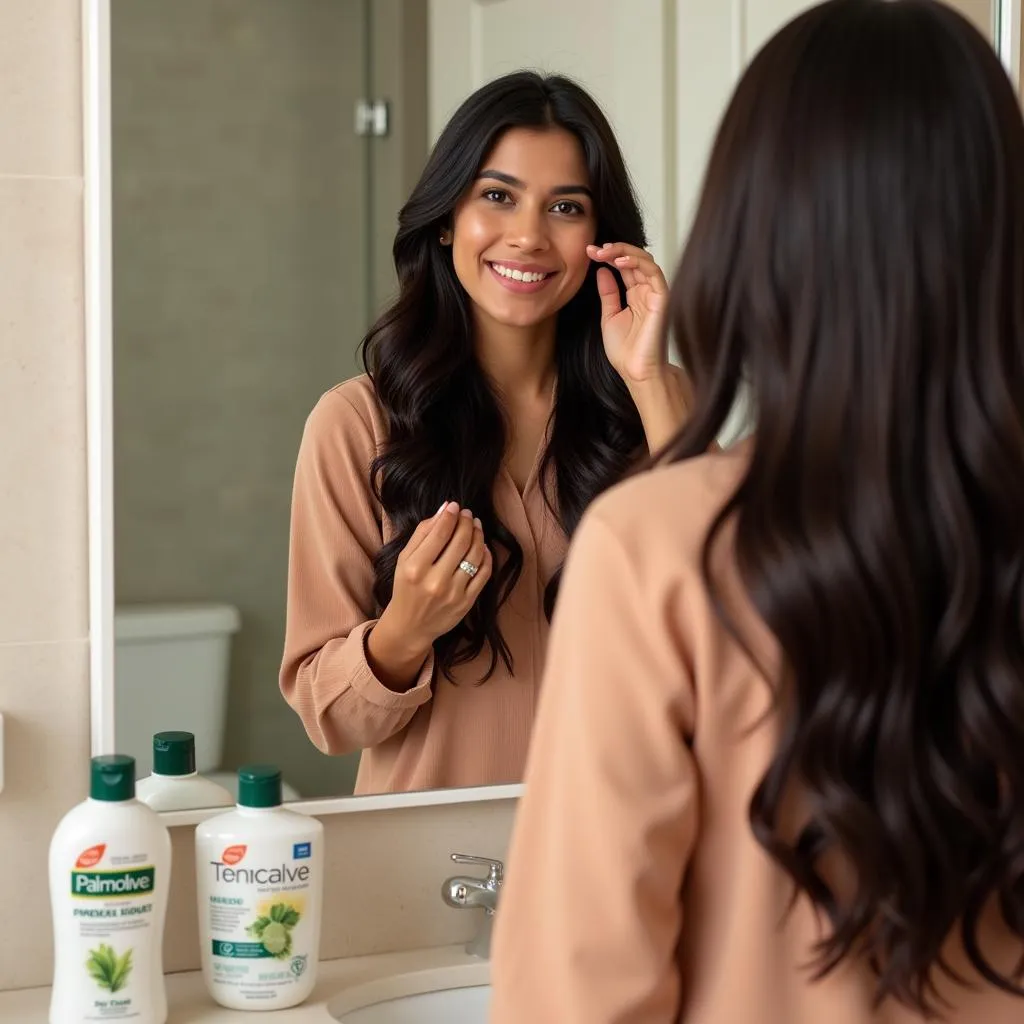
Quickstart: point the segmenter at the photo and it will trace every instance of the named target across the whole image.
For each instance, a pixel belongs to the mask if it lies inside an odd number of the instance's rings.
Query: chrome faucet
[[[487,879],[465,876],[455,876],[447,879],[442,885],[442,898],[448,906],[459,909],[483,908],[485,915],[478,933],[466,946],[467,953],[485,959],[489,958],[493,922],[503,881],[504,866],[501,861],[469,855],[453,853],[450,858],[457,864],[486,866],[489,870]]]

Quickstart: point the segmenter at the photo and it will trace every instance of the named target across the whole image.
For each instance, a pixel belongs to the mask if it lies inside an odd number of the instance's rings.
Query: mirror
[[[482,83],[516,68],[538,67],[574,76],[601,102],[619,138],[643,208],[651,252],[669,274],[699,185],[714,126],[738,72],[764,39],[808,3],[799,1],[643,0],[597,7],[587,0],[239,0],[95,0],[110,20],[100,19],[90,126],[95,209],[90,238],[91,414],[97,440],[91,454],[95,746],[133,754],[148,775],[152,733],[171,728],[196,734],[198,769],[230,787],[235,766],[255,761],[279,764],[289,800],[321,800],[353,794],[361,754],[329,756],[316,749],[277,685],[284,645],[290,508],[297,453],[307,417],[325,391],[362,371],[356,350],[369,325],[396,291],[391,252],[397,214],[424,166],[429,147],[458,104]],[[1018,59],[1008,26],[1014,4],[960,1],[1008,60]],[[112,256],[104,250],[104,217],[111,221]],[[464,777],[459,785],[520,780]]]

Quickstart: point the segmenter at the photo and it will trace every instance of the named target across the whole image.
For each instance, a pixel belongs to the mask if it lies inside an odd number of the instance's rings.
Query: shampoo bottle
[[[137,783],[137,799],[158,811],[172,811],[185,809],[234,806],[234,797],[222,786],[196,773],[195,740],[193,733],[172,731],[158,733],[153,736],[153,773]]]
[[[202,968],[210,994],[221,1005],[231,1009],[265,1010],[290,1008],[306,1000],[315,985],[319,952],[323,861],[323,825],[317,820],[281,807],[281,772],[270,766],[252,766],[239,769],[239,802],[235,810],[207,820],[196,829],[197,882]]]
[[[50,1024],[86,1024],[124,1020],[136,1024],[164,1024],[168,1014],[162,962],[162,943],[171,867],[171,840],[157,813],[135,799],[134,758],[112,755],[92,758],[89,799],[71,810],[58,825],[49,850],[49,875],[55,946],[54,978],[49,1018]]]

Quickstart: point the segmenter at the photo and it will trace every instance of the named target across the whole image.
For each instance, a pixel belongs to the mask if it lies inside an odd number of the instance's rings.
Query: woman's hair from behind
[[[673,461],[697,456],[716,438],[740,392],[747,388],[757,417],[748,470],[709,532],[704,551],[704,576],[726,623],[736,629],[716,580],[713,549],[730,524],[738,569],[749,597],[781,646],[785,670],[773,684],[784,727],[779,747],[750,804],[750,822],[758,840],[832,924],[815,957],[822,975],[848,957],[864,958],[877,974],[877,992],[931,1014],[939,1003],[936,971],[956,977],[942,956],[945,940],[958,934],[971,964],[989,983],[1020,994],[1019,977],[996,969],[980,943],[982,913],[997,905],[1010,932],[1024,939],[1024,125],[1012,86],[988,43],[962,16],[932,0],[832,0],[798,17],[765,46],[742,79],[719,129],[695,223],[672,289],[672,330],[697,392],[693,417],[669,450]],[[825,879],[825,854],[853,868],[854,888],[842,896]],[[785,825],[783,809],[798,794],[807,815],[795,830]]]
[[[418,522],[432,515],[443,501],[454,500],[481,519],[487,540],[495,551],[495,573],[463,623],[434,643],[439,666],[444,673],[490,648],[490,677],[500,657],[511,670],[511,655],[497,623],[498,608],[508,598],[523,568],[521,546],[495,512],[492,494],[505,452],[507,428],[499,401],[475,361],[469,300],[455,273],[450,249],[439,245],[439,234],[450,225],[455,205],[476,178],[484,160],[506,130],[563,128],[579,139],[588,169],[598,224],[597,240],[645,245],[642,219],[615,136],[597,104],[581,87],[566,78],[523,71],[511,74],[487,84],[463,102],[439,137],[421,177],[400,215],[393,251],[401,293],[370,330],[363,344],[363,358],[385,416],[389,441],[372,468],[376,493],[396,533],[375,559],[375,597],[382,608],[390,601],[397,558]],[[559,312],[556,353],[558,379],[554,421],[541,472],[553,471],[559,519],[570,536],[593,497],[618,480],[643,444],[642,423],[625,387],[603,353],[595,263],[579,293]],[[558,576],[548,584],[544,609],[550,616]]]

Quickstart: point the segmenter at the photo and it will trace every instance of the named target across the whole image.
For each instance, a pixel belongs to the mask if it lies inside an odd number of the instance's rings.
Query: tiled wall
[[[18,929],[17,955],[10,945],[0,952],[0,989],[43,983],[49,978],[51,947],[45,849],[60,814],[80,799],[89,745],[86,496],[82,220],[83,218],[80,0],[16,0],[0,4],[0,481],[0,711],[5,717],[5,789],[0,795],[0,907]]]

